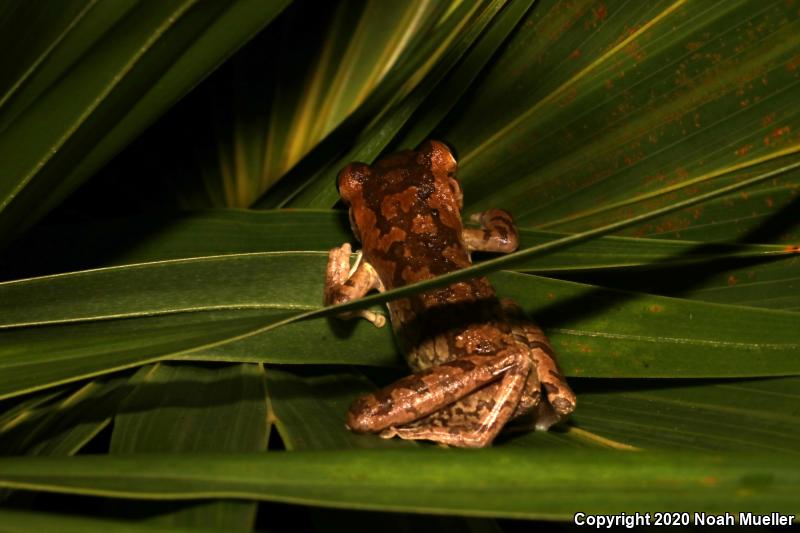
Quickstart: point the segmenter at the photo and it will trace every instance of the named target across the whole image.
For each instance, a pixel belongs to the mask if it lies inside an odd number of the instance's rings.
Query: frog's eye
[[[444,169],[451,174],[455,174],[457,167],[457,162],[450,148],[444,142],[433,140],[428,140],[423,145],[424,149],[430,154],[432,162],[438,167]]]
[[[345,194],[343,191],[343,184],[346,184],[347,174],[349,170],[349,166],[341,170],[337,175],[336,180],[336,184],[337,190],[342,199],[346,201],[345,197],[344,199]]]
[[[363,163],[351,163],[339,172],[337,179],[337,188],[342,199],[349,205],[351,199],[359,193],[361,187],[370,171],[369,166]]]

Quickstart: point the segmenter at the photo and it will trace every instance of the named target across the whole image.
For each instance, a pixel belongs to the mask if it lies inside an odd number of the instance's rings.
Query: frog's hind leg
[[[324,302],[326,306],[344,303],[364,296],[371,290],[376,289],[382,292],[384,288],[379,276],[372,266],[367,261],[362,261],[360,252],[354,265],[350,266],[351,248],[350,243],[345,243],[341,247],[330,250],[326,273],[324,292]],[[345,313],[338,316],[343,319],[361,317],[368,320],[378,327],[385,326],[386,320],[383,315],[367,310]]]
[[[477,448],[489,446],[502,429],[515,413],[531,370],[531,361],[524,353],[519,352],[514,365],[503,376],[499,381],[494,381],[425,417],[405,425],[387,428],[380,435],[385,438],[398,437],[411,440],[429,440],[452,446]]]
[[[360,397],[352,404],[347,416],[347,427],[356,432],[380,432],[391,427],[402,426],[431,414],[466,396],[493,381],[502,380],[520,364],[527,365],[527,373],[531,365],[522,350],[510,349],[495,355],[468,355],[430,367],[420,372],[405,377],[373,393]]]
[[[505,211],[498,209],[492,209],[479,213],[473,214],[470,219],[481,224],[481,228],[465,228],[462,233],[467,248],[471,251],[479,251],[509,253],[515,251],[518,246],[518,231],[511,215]]]
[[[525,345],[529,352],[533,367],[526,392],[513,418],[522,417],[538,430],[545,431],[551,426],[566,418],[576,407],[576,397],[560,371],[551,346],[545,334],[540,328],[525,317],[521,309],[511,299],[502,299],[501,305],[505,320],[512,326],[515,339]],[[531,394],[540,396],[539,388],[544,389],[545,398],[530,403],[529,398]]]

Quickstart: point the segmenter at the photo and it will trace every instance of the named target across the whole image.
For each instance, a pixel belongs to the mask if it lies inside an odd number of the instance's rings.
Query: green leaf
[[[722,258],[705,263],[682,265],[658,264],[647,270],[647,275],[631,275],[630,271],[576,272],[563,274],[573,280],[633,291],[640,291],[724,304],[741,305],[788,311],[800,311],[800,295],[796,270],[796,257],[790,256],[779,259],[753,258],[735,261]]]
[[[346,212],[323,210],[250,210],[218,209],[168,215],[150,214],[107,221],[103,224],[79,224],[47,226],[33,232],[19,245],[10,249],[2,259],[6,271],[30,273],[47,268],[47,273],[127,264],[139,262],[255,252],[328,250],[345,242],[354,242]],[[782,245],[704,244],[700,242],[616,237],[604,237],[517,264],[514,269],[519,271],[557,273],[588,270],[616,270],[630,267],[673,268],[678,264],[696,264],[736,258],[777,258],[794,253],[792,249]],[[520,231],[520,248],[524,249],[562,238],[564,234],[537,230],[523,227]]]
[[[319,208],[331,208],[338,200],[338,192],[334,183],[333,176],[350,161],[371,161],[383,150],[406,123],[414,112],[469,49],[504,4],[504,0],[491,0],[479,13],[448,49],[446,53],[433,69],[414,89],[410,94],[395,105],[378,121],[366,128],[356,141],[353,147],[314,176],[294,195],[279,205],[282,207]]]
[[[3,314],[0,324],[3,328],[53,324],[64,322],[90,321],[208,311],[265,310],[284,312],[321,308],[321,284],[324,277],[326,254],[321,252],[274,252],[258,254],[241,254],[135,264],[0,283]]]
[[[402,510],[498,517],[571,519],[577,508],[586,513],[652,512],[659,511],[797,513],[796,491],[800,488],[800,460],[795,455],[765,454],[706,454],[679,452],[634,452],[571,450],[541,450],[535,454],[523,449],[445,450],[430,448],[422,450],[373,450],[211,455],[158,454],[121,456],[41,457],[0,459],[0,486],[71,493],[140,498],[179,499],[218,497],[235,497],[363,509]]]
[[[520,274],[504,273],[491,278],[500,295],[513,295],[516,302],[543,327],[550,337],[563,369],[569,375],[593,377],[725,377],[796,374],[800,368],[796,357],[800,328],[800,314],[724,305],[617,291]]]
[[[226,209],[217,209],[171,214],[149,214],[111,220],[100,225],[95,223],[51,225],[32,230],[25,240],[10,248],[0,259],[5,271],[24,273],[29,277],[33,273],[41,274],[153,261],[231,254],[278,251],[315,251],[326,250],[353,240],[346,212],[327,210],[271,210],[267,211]]]
[[[3,331],[0,349],[0,397],[9,397],[80,379],[138,366],[222,341],[230,340],[266,324],[286,317],[286,313],[262,311],[232,313],[218,312],[182,314],[139,318],[135,320],[123,319],[70,324],[51,329],[48,334],[36,326]]]
[[[792,257],[769,263],[753,265],[744,265],[720,273],[712,279],[683,293],[685,297],[712,302],[778,309],[790,311],[800,311],[800,295],[796,270],[797,257]]]
[[[506,207],[524,224],[562,231],[582,231],[653,210],[797,159],[800,118],[794,96],[798,78],[798,12],[788,4],[747,1],[665,1],[630,4],[626,2],[566,2],[543,0],[529,14],[444,130],[442,136],[458,149],[467,208]],[[785,204],[795,193],[798,173],[791,173],[762,186],[772,189],[773,206]],[[663,231],[694,225],[691,211],[683,211],[657,221]],[[753,228],[762,221],[757,219],[736,229]],[[705,239],[701,231],[688,238]],[[657,233],[652,224],[645,234]]]
[[[412,148],[424,141],[434,128],[454,106],[475,80],[483,69],[531,7],[535,0],[525,0],[508,3],[500,12],[466,55],[452,71],[430,94],[416,113],[417,117],[412,123],[411,127],[392,143],[396,150]]]
[[[729,243],[707,243],[688,241],[615,237],[602,237],[542,257],[538,257],[515,265],[514,270],[524,272],[563,273],[586,271],[599,271],[626,272],[633,267],[645,267],[649,270],[661,271],[675,268],[680,265],[699,267],[724,261],[731,263],[743,259],[775,260],[794,254],[793,249],[780,245],[754,245]],[[520,228],[520,248],[524,249],[545,244],[567,236],[563,234]]]
[[[421,32],[412,39],[417,41],[403,46],[404,56],[354,111],[289,172],[281,176],[280,181],[251,205],[258,208],[271,208],[283,206],[302,188],[319,179],[342,156],[342,152],[353,147],[355,137],[370,139],[364,132],[369,129],[373,137],[380,124],[386,122],[387,117],[394,116],[393,122],[404,119],[413,110],[403,103],[419,103],[414,93],[420,94],[420,88],[429,87],[432,69],[441,69],[442,62],[453,56],[454,47],[460,48],[460,41],[481,10],[485,13],[495,10],[498,2],[483,1],[479,2],[436,2],[429,8],[439,12],[432,16],[430,31],[426,33]],[[266,156],[271,160],[288,147],[307,142],[303,137],[284,138],[283,132],[296,128],[295,117],[287,117],[286,106],[276,101],[274,116],[279,117],[270,123],[271,142]],[[321,50],[320,55],[329,57],[331,47],[343,47],[352,34],[346,28],[332,39],[332,44]],[[428,7],[424,3],[422,8],[415,11],[420,16]],[[320,87],[307,87],[306,92],[318,91]],[[297,116],[306,116],[304,110],[298,110]],[[314,82],[324,82],[320,76]],[[381,39],[376,46],[383,46]],[[287,75],[290,84],[293,77]]]
[[[36,414],[41,407],[45,407],[54,400],[67,394],[69,390],[68,386],[61,388],[54,388],[42,393],[30,395],[21,399],[6,402],[4,405],[4,411],[0,416],[0,432],[6,431]]]
[[[800,242],[800,228],[794,216],[798,201],[796,186],[778,187],[764,185],[755,190],[742,191],[737,194],[731,194],[703,204],[702,208],[693,208],[669,217],[655,220],[631,232],[661,238],[681,238],[713,241],[732,240],[751,242],[781,242],[789,244]]]
[[[383,93],[383,101],[402,92],[411,74],[419,75],[429,69],[428,64],[442,53],[431,46],[440,46],[445,36],[434,31],[436,26],[461,19],[460,13],[466,6],[445,2],[430,3],[421,1],[390,3],[373,0],[365,3],[361,10],[356,2],[341,2],[336,8],[326,30],[326,35],[298,101],[293,103],[295,113],[288,132],[276,134],[271,140],[281,142],[285,145],[283,157],[278,157],[280,145],[266,148],[274,160],[282,160],[282,167],[274,168],[271,174],[279,177],[353,112],[357,110],[373,92]],[[282,98],[298,98],[287,90]],[[381,82],[393,87],[393,95],[388,87],[380,87]]]
[[[158,533],[165,532],[178,533],[224,531],[205,528],[182,528],[158,526],[139,522],[129,522],[53,513],[31,512],[4,509],[0,509],[0,521],[2,521],[4,531],[8,533],[26,533],[32,531],[58,530],[62,533],[84,533],[88,531],[103,531],[109,533]]]
[[[177,3],[146,4],[94,2],[68,19],[61,14],[37,16],[54,19],[53,31],[40,34],[40,41],[33,45],[39,57],[23,55],[32,64],[17,66],[15,75],[20,76],[5,92],[0,109],[0,153],[14,155],[0,159],[0,243],[6,243],[50,210],[124,146],[222,60],[280,12],[287,3],[240,0],[232,4],[212,3],[183,0]],[[1,20],[5,28],[0,33],[14,35],[32,30],[22,21],[31,16],[20,7]]]
[[[396,351],[388,328],[378,329],[363,321],[343,323],[332,320],[297,320],[333,316],[339,308],[321,308],[320,297],[326,254],[285,252],[223,256],[139,264],[0,284],[4,312],[0,332],[3,342],[0,349],[0,394],[10,395],[167,358],[177,359],[301,364],[316,363],[395,365]],[[721,377],[794,374],[800,370],[796,359],[800,314],[714,304],[616,291],[522,274],[500,273],[491,277],[500,295],[512,295],[523,308],[547,329],[566,374],[599,377]]]
[[[267,423],[267,400],[263,369],[257,365],[241,364],[210,368],[196,366],[160,363],[143,367],[130,381],[133,390],[127,397],[115,419],[110,451],[115,454],[174,451],[200,452],[205,451],[224,451],[237,452],[265,450],[269,429]]]
[[[351,402],[358,396],[372,391],[374,387],[367,379],[353,371],[329,370],[317,375],[301,376],[292,371],[269,367],[266,372],[270,400],[276,427],[285,445],[288,450],[304,450],[415,447],[415,443],[408,441],[379,439],[372,435],[355,435],[345,427],[344,418]]]
[[[298,77],[291,69],[298,69],[292,60],[280,74],[270,112],[261,125],[253,122],[251,115],[238,118],[239,122],[263,130],[266,123],[266,149],[243,138],[238,139],[238,146],[263,156],[262,179],[256,196],[249,197],[244,205],[249,205],[280,178],[277,188],[258,201],[260,206],[281,206],[286,195],[293,195],[298,182],[302,183],[341,151],[341,141],[347,144],[370,123],[387,112],[393,102],[406,96],[426,75],[447,50],[451,41],[481,3],[412,1],[388,4],[379,0],[372,0],[365,3],[341,2],[330,17],[330,23],[324,28],[325,39],[317,48],[309,46],[306,34],[307,17],[302,17],[287,31],[296,39],[290,43],[312,55],[309,60],[315,67],[302,80],[302,90],[297,91]],[[263,95],[252,95],[255,101],[263,101]],[[245,185],[253,180],[236,177]]]
[[[58,401],[28,412],[22,413],[11,422],[0,428],[2,443],[0,449],[5,454],[52,455],[73,455],[108,425],[128,392],[126,376],[104,380],[94,380]]]
[[[796,455],[800,452],[800,417],[797,408],[799,378],[793,377],[751,380],[700,381],[669,380],[649,381],[633,380],[580,380],[572,382],[578,393],[579,407],[570,419],[568,434],[602,444],[606,438],[612,447],[634,446],[648,450],[667,449],[693,451],[774,453]],[[519,439],[521,445],[528,445],[539,436],[528,434]]]
[[[186,365],[157,364],[144,367],[130,380],[135,389],[129,394],[116,417],[110,447],[110,454],[173,452],[245,452],[266,451],[269,431],[267,416],[267,398],[263,370],[260,366],[243,364],[210,369]],[[157,506],[158,514],[151,520],[161,524],[246,529],[253,528],[257,506],[253,503],[237,501],[218,501],[183,507]]]
[[[299,310],[321,308],[321,287],[325,265],[324,253],[284,253],[237,255],[153,263],[51,276],[1,284],[3,319],[0,328],[0,366],[7,371],[0,373],[0,396],[19,393],[179,355],[183,351],[206,347],[204,352],[190,358],[222,361],[303,363],[322,362],[358,362],[362,364],[395,364],[396,356],[389,330],[377,330],[367,323],[341,325],[322,320],[270,331],[269,325],[295,314]],[[360,331],[372,350],[351,358],[352,348],[346,337]],[[231,341],[263,329],[263,334],[217,351],[207,346],[224,340]],[[319,342],[328,342],[327,350],[319,351]]]

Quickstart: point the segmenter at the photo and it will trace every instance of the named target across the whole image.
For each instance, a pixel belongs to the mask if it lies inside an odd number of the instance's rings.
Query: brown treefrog
[[[421,439],[459,447],[487,447],[509,421],[519,419],[543,431],[566,417],[575,409],[575,397],[559,370],[548,341],[541,329],[526,319],[512,301],[498,298],[489,280],[482,276],[387,303],[395,335],[414,373],[374,393],[357,399],[348,412],[347,427],[356,432],[375,432],[386,438]],[[338,174],[339,195],[349,207],[351,226],[362,247],[352,267],[349,243],[329,252],[324,294],[326,306],[357,299],[372,290],[384,291],[471,266],[471,251],[512,252],[518,247],[518,234],[510,214],[495,208],[471,217],[481,228],[464,228],[461,220],[462,190],[454,175],[458,165],[448,146],[429,139],[416,150],[408,150],[383,157],[373,164],[351,163]],[[364,317],[380,327],[386,322],[382,315],[369,311],[345,314],[341,318]]]

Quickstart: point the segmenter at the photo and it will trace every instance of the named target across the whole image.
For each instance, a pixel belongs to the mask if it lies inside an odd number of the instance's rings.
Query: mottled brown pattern
[[[518,233],[511,217],[507,212],[497,209],[491,209],[470,218],[481,224],[481,229],[465,228],[463,232],[466,244],[470,250],[479,251],[509,253],[517,249],[518,245]]]
[[[481,386],[505,374],[515,365],[518,358],[518,352],[507,352],[489,358],[478,356],[465,356],[459,360],[435,366],[421,372],[408,376],[377,392],[358,399],[348,414],[347,425],[350,429],[360,432],[380,431],[394,425],[402,425],[415,420],[434,410],[439,409],[463,397]]]
[[[388,303],[389,312],[398,343],[415,373],[353,403],[348,416],[348,426],[358,432],[380,432],[384,436],[431,440],[457,446],[487,446],[510,419],[525,415],[534,416],[537,427],[543,429],[568,415],[575,406],[574,396],[558,371],[548,342],[539,328],[524,319],[513,305],[499,302],[488,279],[479,277]],[[518,234],[510,214],[495,208],[471,217],[482,227],[464,229],[461,221],[462,193],[455,176],[457,164],[448,148],[438,141],[426,141],[416,150],[408,150],[383,157],[374,164],[352,163],[340,172],[338,184],[343,201],[349,206],[352,229],[362,244],[363,260],[350,276],[349,244],[330,251],[324,302],[329,305],[357,298],[374,289],[385,290],[427,279],[471,265],[470,251],[512,252],[518,245]],[[356,313],[378,324],[383,317],[368,312]]]

